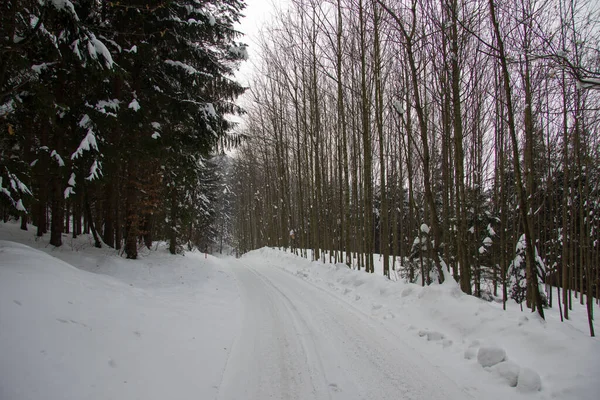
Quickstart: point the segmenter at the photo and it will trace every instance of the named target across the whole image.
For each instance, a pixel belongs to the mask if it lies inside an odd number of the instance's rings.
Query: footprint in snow
[[[428,341],[437,341],[441,340],[445,338],[444,334],[434,331],[432,331],[422,330],[417,333],[421,337],[426,337]]]
[[[341,392],[341,388],[339,388],[339,386],[335,383],[330,383],[329,386],[334,392]]]

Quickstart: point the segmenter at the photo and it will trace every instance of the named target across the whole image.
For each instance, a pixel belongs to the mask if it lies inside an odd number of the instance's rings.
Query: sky
[[[254,65],[259,59],[257,43],[260,31],[264,24],[269,21],[276,8],[286,4],[290,0],[245,0],[247,5],[243,12],[245,16],[235,28],[246,35],[239,40],[248,45],[248,52],[249,56],[248,60],[242,63],[239,70],[235,75],[238,81],[245,86],[249,86],[254,69]],[[247,107],[250,101],[248,91],[237,99],[237,103],[243,107]],[[243,116],[234,116],[232,115],[228,117],[239,124],[238,129],[244,130],[245,125],[245,120]]]
[[[241,40],[249,45],[248,51],[249,53],[249,60],[242,65],[236,76],[244,85],[247,85],[253,70],[253,64],[256,60],[257,54],[257,39],[261,28],[271,17],[276,6],[279,7],[283,4],[287,3],[287,0],[246,0],[247,5],[243,13],[245,16],[237,27],[242,32],[247,36]]]

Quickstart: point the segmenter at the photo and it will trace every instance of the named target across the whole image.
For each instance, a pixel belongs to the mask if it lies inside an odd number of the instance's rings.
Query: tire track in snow
[[[269,398],[282,399],[330,399],[318,353],[315,349],[310,328],[299,316],[293,305],[278,291],[251,268],[238,265],[234,267],[240,288],[244,311],[242,324],[228,359],[217,398],[221,400],[238,399],[256,400]]]
[[[421,356],[414,348],[400,341],[384,324],[329,292],[278,268],[262,265],[245,265],[238,262],[234,268],[239,283],[245,310],[243,323],[226,368],[219,398],[223,400],[236,399],[330,399],[334,400],[373,399],[437,400],[448,399],[469,399],[473,397]]]

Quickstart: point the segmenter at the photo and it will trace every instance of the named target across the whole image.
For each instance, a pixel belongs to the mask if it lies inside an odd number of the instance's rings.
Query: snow
[[[214,118],[217,117],[217,114],[213,104],[211,103],[205,103],[201,108],[205,115],[206,116],[210,118]]]
[[[67,199],[69,198],[71,194],[76,194],[73,187],[71,186],[67,186],[63,193],[65,199]]]
[[[519,366],[515,363],[511,361],[505,361],[497,364],[490,368],[489,371],[498,376],[500,379],[511,387],[516,387],[517,385],[520,370],[521,370]],[[522,385],[525,383],[522,381]]]
[[[33,246],[40,245],[40,251],[14,242],[0,241],[0,355],[0,398],[8,400],[43,399],[47,400],[144,399],[194,398],[203,399],[215,398],[237,328],[240,309],[236,283],[232,273],[221,260],[198,253],[187,253],[185,257],[171,257],[163,247],[138,261],[127,261],[109,249],[94,249],[85,236],[80,240],[63,239],[66,243],[61,249],[48,249],[46,243],[35,242],[33,233],[21,233],[15,225],[12,229],[1,228],[0,237],[22,240]]]
[[[560,323],[555,310],[546,310],[547,322],[509,302],[507,312],[499,305],[464,295],[453,280],[425,287],[380,277],[382,265],[376,264],[377,275],[349,269],[345,265],[312,262],[283,251],[266,248],[251,252],[238,259],[188,252],[183,256],[169,256],[166,244],[157,242],[152,250],[142,248],[140,260],[126,260],[110,248],[95,249],[88,235],[73,239],[66,235],[60,248],[49,246],[46,237],[36,240],[33,229],[21,231],[17,222],[0,225],[0,399],[27,399],[68,400],[197,398],[202,399],[427,399],[596,399],[600,387],[596,378],[600,369],[600,341],[587,336],[585,312],[575,301],[571,321]]]
[[[80,51],[79,48],[79,44],[80,40],[78,39],[77,39],[72,42],[71,47],[76,57],[80,60],[82,60],[82,56]]]
[[[521,368],[518,377],[517,390],[524,393],[533,392],[541,390],[542,386],[541,378],[538,373],[528,368]]]
[[[138,101],[134,98],[130,103],[128,106],[128,108],[133,110],[136,112],[141,108]]]
[[[396,100],[393,100],[393,106],[396,111],[397,112],[402,116],[405,112],[403,105],[400,101]]]
[[[53,150],[50,155],[51,158],[54,158],[60,167],[64,167],[65,165],[64,161],[60,155],[54,150]]]
[[[37,74],[39,75],[40,74],[45,70],[56,64],[55,62],[50,62],[52,63],[45,63],[32,65],[31,69]]]
[[[594,78],[590,77],[588,78],[578,79],[576,83],[577,87],[583,89],[596,89],[600,87],[600,78]]]
[[[506,354],[505,350],[499,347],[493,346],[484,346],[479,349],[477,356],[477,360],[479,364],[483,367],[491,367],[506,360]]]
[[[81,142],[78,148],[71,156],[72,160],[76,159],[83,154],[84,151],[89,151],[92,149],[98,150],[98,148],[95,136],[93,130],[89,127],[87,134]]]
[[[216,20],[214,16],[215,15],[213,15],[209,13],[205,13],[205,15],[208,19],[208,23],[210,26],[214,26],[216,24]]]
[[[197,74],[198,72],[195,68],[187,64],[183,63],[179,61],[169,60],[165,60],[165,64],[173,66],[179,68],[183,70],[188,74],[192,75],[193,74]]]
[[[79,19],[75,10],[74,6],[70,0],[51,0],[52,5],[59,11],[63,11],[63,10],[72,15],[72,16],[77,22]]]
[[[88,48],[88,52],[93,59],[98,59],[98,55],[102,56],[104,60],[105,66],[110,69],[113,67],[114,62],[112,56],[106,46],[91,33],[90,35],[87,47]]]
[[[17,201],[16,208],[18,211],[26,212],[26,210],[23,204],[22,199],[20,199]]]
[[[430,229],[428,225],[426,224],[422,224],[420,227],[420,231],[423,233],[428,234],[430,231]]]
[[[241,60],[247,61],[249,57],[248,51],[246,45],[240,44],[241,45],[231,46],[229,49],[230,53],[231,53],[237,58]]]
[[[107,111],[107,108],[112,110],[116,112],[120,107],[120,100],[116,99],[110,99],[108,100],[102,100],[98,101],[94,107],[97,111],[101,112],[101,113],[113,116],[117,116],[113,112]],[[81,123],[80,121],[80,126],[82,126]]]
[[[88,177],[85,178],[86,180],[91,181],[98,178],[101,174],[101,170],[99,162],[95,159],[90,168],[90,169]]]
[[[600,370],[600,340],[589,337],[585,306],[574,308],[569,321],[561,322],[556,304],[553,309],[545,309],[546,321],[539,320],[538,315],[520,311],[519,305],[512,301],[507,302],[507,311],[503,311],[501,303],[487,302],[462,293],[455,282],[451,280],[423,288],[413,284],[392,281],[382,276],[383,265],[381,259],[375,266],[376,275],[350,269],[343,264],[326,264],[308,261],[291,254],[264,248],[245,256],[273,267],[282,269],[330,293],[373,317],[395,332],[397,339],[418,348],[420,353],[456,380],[470,381],[477,380],[484,386],[490,385],[483,398],[490,398],[489,393],[493,392],[508,398],[520,398],[521,393],[512,388],[505,379],[499,379],[496,373],[487,373],[507,361],[485,369],[476,361],[480,347],[496,346],[504,350],[508,360],[520,369],[528,368],[536,372],[542,379],[542,389],[535,398],[596,399],[600,385],[595,376]],[[421,339],[422,343],[414,343],[413,338]],[[372,307],[376,304],[383,307]]]
[[[78,124],[79,127],[85,128],[89,126],[91,122],[91,121],[90,117],[86,114],[84,114]]]
[[[0,118],[4,118],[6,116],[14,112],[15,106],[14,108],[15,103],[14,99],[9,99],[6,103],[2,104],[0,104]]]
[[[137,53],[138,48],[136,47],[138,46],[134,45],[129,49],[124,49],[125,52],[130,53]]]

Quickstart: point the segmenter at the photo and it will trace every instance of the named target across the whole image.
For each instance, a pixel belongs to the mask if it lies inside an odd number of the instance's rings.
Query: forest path
[[[477,397],[468,392],[474,388],[462,388],[408,345],[398,340],[384,325],[320,288],[276,267],[236,260],[232,262],[240,291],[243,311],[243,320],[227,362],[219,392],[219,400],[243,399],[248,400],[277,399],[405,399],[409,400],[466,399]]]

